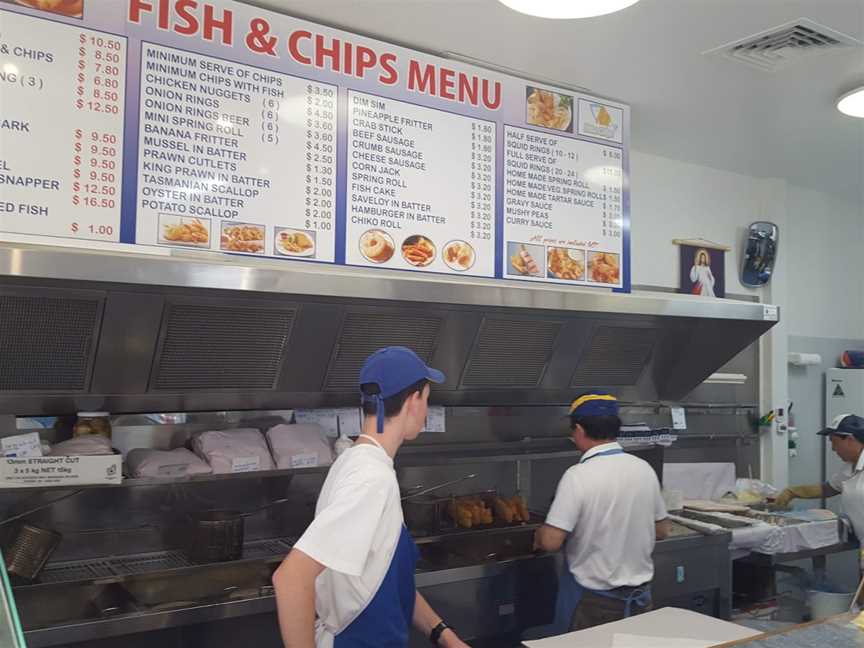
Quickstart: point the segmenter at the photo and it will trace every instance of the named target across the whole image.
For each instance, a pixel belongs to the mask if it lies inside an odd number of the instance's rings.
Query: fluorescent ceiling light
[[[853,117],[864,118],[864,85],[851,91],[841,96],[837,102],[837,108],[840,112]]]
[[[636,4],[640,0],[498,0],[503,4],[518,12],[543,18],[558,19],[569,19],[584,18],[603,15],[615,12]]]

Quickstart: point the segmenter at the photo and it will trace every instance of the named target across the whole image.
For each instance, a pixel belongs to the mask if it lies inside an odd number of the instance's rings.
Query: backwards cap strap
[[[383,397],[380,392],[375,395],[376,412],[376,416],[377,434],[383,434],[384,418],[384,401]]]

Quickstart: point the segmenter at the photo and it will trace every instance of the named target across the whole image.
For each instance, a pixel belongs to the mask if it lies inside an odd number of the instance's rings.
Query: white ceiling
[[[452,51],[537,76],[579,86],[630,103],[633,108],[632,147],[640,151],[756,176],[786,178],[792,183],[837,194],[864,208],[864,122],[841,115],[834,106],[837,95],[864,82],[864,48],[847,48],[807,57],[778,72],[766,73],[720,57],[703,56],[702,52],[775,26],[804,17],[864,41],[864,0],[645,0],[619,13],[586,20],[550,21],[517,14],[494,0],[250,0],[257,5],[433,51]]]

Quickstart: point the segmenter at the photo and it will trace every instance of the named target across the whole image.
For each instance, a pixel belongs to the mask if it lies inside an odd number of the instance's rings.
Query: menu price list
[[[69,26],[0,10],[0,187],[0,231],[110,241],[119,241],[126,53],[127,43],[124,37]]]
[[[622,191],[622,149],[521,128],[506,126],[505,130],[504,179],[504,275],[516,279],[618,287],[622,286],[623,228]]]
[[[139,176],[136,242],[267,256],[332,262],[335,257],[336,147],[337,87],[145,42],[142,53],[139,141]]]
[[[350,264],[480,276],[494,276],[495,123],[352,91],[348,93],[348,156],[346,222],[346,262]]]

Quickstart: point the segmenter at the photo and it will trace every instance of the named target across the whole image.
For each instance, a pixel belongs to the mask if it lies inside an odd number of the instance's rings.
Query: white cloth
[[[731,530],[732,538],[730,545],[732,551],[743,549],[750,551],[757,551],[761,553],[772,554],[780,553],[782,542],[781,538],[782,532],[779,527],[765,523],[756,523],[748,527],[736,528]]]
[[[567,470],[559,483],[554,501],[546,520],[547,524],[571,533],[566,543],[566,558],[571,572],[579,584],[590,589],[607,590],[623,586],[639,586],[651,581],[654,573],[652,554],[656,540],[655,523],[666,518],[667,514],[656,475],[647,462],[626,453],[592,457],[605,451],[622,449],[618,442],[597,446],[586,452],[581,463]]]
[[[781,545],[779,553],[792,553],[807,550],[814,550],[837,544],[841,541],[840,534],[840,525],[835,519],[830,521],[810,522],[779,527],[781,531],[779,541]]]
[[[133,477],[167,477],[186,476],[212,473],[211,467],[200,458],[186,448],[178,448],[168,451],[145,448],[136,448],[129,451],[126,458],[128,474]]]
[[[833,489],[841,493],[841,499],[843,511],[850,519],[856,536],[864,543],[864,452],[855,465],[848,464],[842,472],[831,477],[828,482]]]
[[[323,485],[317,502],[315,518],[294,547],[326,567],[316,580],[316,610],[319,620],[316,630],[316,645],[320,648],[331,648],[334,637],[356,619],[376,594],[387,572],[397,546],[403,522],[399,488],[392,460],[382,448],[373,445],[359,444],[342,453],[333,464]]]
[[[202,432],[193,439],[193,450],[212,467],[214,474],[274,470],[274,464],[267,443],[259,430],[254,428],[242,428],[229,430]]]
[[[110,439],[100,435],[92,435],[92,434],[73,438],[56,444],[51,448],[50,456],[93,456],[110,455],[114,454]]]
[[[664,488],[671,490],[682,490],[685,499],[712,500],[720,499],[728,492],[736,492],[736,476],[735,463],[705,462],[696,463],[665,463],[663,468]]]
[[[715,284],[715,279],[711,271],[710,266],[700,265],[695,265],[691,267],[690,275],[690,279],[694,284],[696,294],[703,296],[716,297],[714,288]]]
[[[326,433],[323,427],[317,424],[296,424],[292,425],[280,424],[268,429],[266,436],[272,452],[273,458],[278,469],[284,469],[330,465],[333,460],[333,452],[326,438]]]

